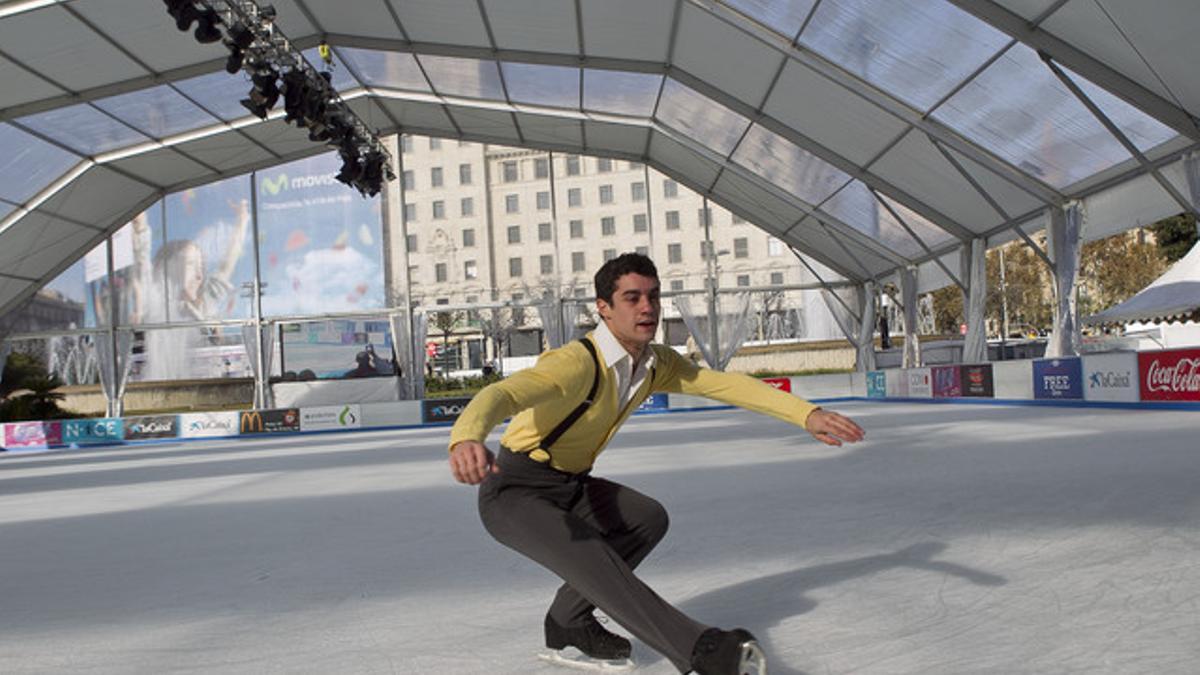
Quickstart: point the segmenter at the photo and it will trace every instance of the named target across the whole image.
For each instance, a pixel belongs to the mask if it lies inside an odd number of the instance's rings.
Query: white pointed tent
[[[1126,301],[1085,318],[1084,323],[1094,325],[1126,324],[1135,322],[1150,323],[1164,323],[1200,320],[1200,245],[1195,245],[1186,256],[1178,261],[1160,277]]]

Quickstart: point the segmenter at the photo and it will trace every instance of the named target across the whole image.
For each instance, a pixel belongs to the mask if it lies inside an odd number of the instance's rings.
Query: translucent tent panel
[[[498,100],[504,100],[504,93],[497,64],[493,61],[437,56],[420,56],[419,60],[438,94],[445,95]]]
[[[791,40],[800,29],[816,0],[726,0],[726,4]]]
[[[984,63],[1012,39],[944,0],[844,0],[821,3],[800,39],[800,43],[823,55],[831,61],[921,110],[927,110]]]
[[[728,156],[732,151],[750,123],[748,119],[669,77],[664,85],[656,116],[659,120],[690,138],[705,145],[721,155]]]
[[[757,39],[748,39],[744,29],[692,3],[681,3],[671,63],[681,70],[732,97],[755,106],[759,105],[770,92],[777,68],[784,58],[776,47]]]
[[[335,90],[341,91],[358,87],[359,83],[345,67],[337,67],[336,62],[332,66],[324,64],[320,56],[318,49],[314,47],[303,51],[302,55],[307,63],[319,72],[328,71],[332,73],[332,84]],[[249,83],[247,78],[247,88]]]
[[[822,202],[850,180],[850,176],[782,137],[756,124],[752,126],[732,157],[733,161],[742,165],[786,191],[813,205]]]
[[[426,92],[431,92],[429,85],[412,54],[374,50],[351,48],[338,48],[334,51],[362,81],[365,85]]]
[[[433,3],[415,2],[391,3],[409,39],[415,42],[422,42],[490,47],[490,41],[476,0],[441,0]]]
[[[548,2],[541,0],[483,0],[482,4],[486,11],[488,23],[498,48],[503,49],[565,53],[579,53],[579,45],[574,3]]]
[[[579,108],[580,69],[568,67],[531,64],[503,63],[501,67],[510,100],[515,103],[523,103],[575,109]]]
[[[16,209],[16,205],[0,200],[0,220]]]
[[[1080,88],[1131,142],[1143,153],[1176,137],[1176,132],[1152,118],[1139,111],[1124,101],[1082,77],[1063,67],[1063,69]]]
[[[149,142],[149,138],[87,103],[22,117],[16,121],[24,126],[60,143],[83,155],[90,156],[140,143]]]
[[[935,249],[942,245],[955,240],[954,236],[939,227],[914,211],[885,195],[880,195],[884,201],[902,218],[904,223],[931,249]],[[884,223],[881,229],[885,231],[891,231],[896,227],[900,227],[895,218],[885,207],[880,212],[880,216]],[[907,257],[912,257],[918,254],[912,249],[907,248],[899,252]],[[917,250],[924,252],[917,243]]]
[[[647,117],[652,115],[659,92],[662,87],[664,76],[651,74],[591,69],[585,69],[583,77],[583,104],[585,109],[601,112]]]
[[[884,217],[887,213],[869,189],[859,181],[855,180],[848,184],[820,208],[826,212],[874,240],[881,243],[890,250],[906,258],[916,258],[924,254],[923,248],[901,227],[893,219]]]
[[[171,85],[185,95],[222,120],[228,122],[246,117],[251,113],[240,104],[240,100],[246,97],[251,86],[249,79],[242,74],[231,75],[221,71],[179,81]]]
[[[19,129],[10,124],[0,124],[0,198],[22,205],[29,198],[60,177],[81,161],[80,157],[57,147]]]
[[[146,135],[157,139],[210,126],[219,123],[217,119],[194,104],[169,86],[164,85],[95,101],[96,106],[108,113],[123,120]]]
[[[1131,158],[1122,146],[1048,68],[1031,48],[1018,43],[932,114],[935,118],[1004,158],[1022,170],[1057,188],[1062,188]]]

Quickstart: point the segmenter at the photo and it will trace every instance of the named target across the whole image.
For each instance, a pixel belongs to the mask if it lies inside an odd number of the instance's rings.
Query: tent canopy
[[[1078,199],[1085,203],[1088,236],[1101,236],[1189,208],[1180,158],[1200,142],[1200,85],[1192,66],[1200,60],[1200,2],[1177,0],[1102,5],[1091,0],[463,0],[339,2],[335,0],[278,0],[276,27],[316,63],[315,46],[324,38],[335,50],[334,84],[359,116],[382,133],[403,132],[622,158],[652,165],[853,281],[882,278],[905,266],[952,254],[969,239],[1009,239],[1013,228],[1040,229],[1047,209]],[[0,8],[0,185],[0,317],[163,194],[324,151],[276,114],[261,122],[238,104],[251,86],[245,75],[224,73],[226,49],[177,31],[162,5],[139,0],[9,0]],[[921,279],[926,288],[945,282],[933,266],[924,264]]]
[[[1200,245],[1195,245],[1186,256],[1178,261],[1165,273],[1145,288],[1124,302],[1084,319],[1084,323],[1093,325],[1124,324],[1135,322],[1164,322],[1200,320]]]

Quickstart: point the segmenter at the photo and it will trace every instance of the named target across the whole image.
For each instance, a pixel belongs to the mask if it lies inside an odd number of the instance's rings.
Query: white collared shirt
[[[607,323],[602,320],[592,334],[604,362],[615,372],[619,407],[623,410],[643,384],[655,360],[654,351],[647,345],[639,362],[635,365],[632,357],[609,330]]]

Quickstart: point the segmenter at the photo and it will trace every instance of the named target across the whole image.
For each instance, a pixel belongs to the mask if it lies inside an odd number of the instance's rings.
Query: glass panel
[[[337,53],[367,85],[429,92],[430,88],[415,59],[412,54],[352,48],[337,48]]]
[[[95,326],[94,315],[89,309],[90,290],[85,278],[85,263],[82,258],[44,287],[36,291],[30,303],[17,312],[4,318],[14,332],[33,332],[57,330],[67,330]]]
[[[341,166],[340,158],[335,152],[257,172],[260,271],[265,287],[263,293],[263,311],[265,315],[293,315],[351,311],[384,307],[385,301],[381,202],[379,198],[364,199],[333,178]]]
[[[310,65],[318,71],[329,70],[332,72],[332,83],[335,89],[340,92],[358,87],[359,83],[349,71],[347,68],[336,67],[336,58],[335,61],[335,67],[330,68],[323,63],[319,54],[318,48],[314,47],[302,52],[305,59]]]
[[[754,125],[739,146],[733,157],[734,161],[744,166],[788,192],[813,205],[820,203],[851,179],[848,175],[784,138],[758,125]]]
[[[152,263],[152,290],[143,319],[150,323],[217,320],[247,318],[251,316],[250,298],[242,291],[253,279],[252,243],[250,233],[249,193],[250,183],[247,176],[241,176],[168,195],[166,199],[166,241],[157,252]]]
[[[928,109],[1012,39],[985,23],[941,0],[844,0],[821,3],[799,42],[852,73],[922,110]]]
[[[155,138],[161,138],[214,125],[220,122],[168,86],[161,86],[95,101],[96,106],[112,114],[146,134]]]
[[[149,141],[147,137],[88,104],[83,104],[58,109],[19,118],[18,122],[85,155],[93,155]]]
[[[604,70],[584,69],[584,108],[595,111],[649,117],[652,113],[663,79],[662,75]]]
[[[513,63],[503,63],[502,67],[506,86],[511,102],[526,103],[576,109],[579,109],[579,94],[580,72],[579,68]]]
[[[1119,143],[1047,67],[1031,48],[1017,44],[932,114],[935,118],[996,153],[1022,170],[1057,188],[1064,187],[1128,159],[1129,155]]]
[[[438,94],[504,101],[503,89],[500,83],[499,71],[495,62],[459,58],[423,55],[418,58]]]
[[[0,200],[0,220],[16,209],[16,205]]]
[[[386,317],[364,320],[336,320],[280,324],[282,342],[281,355],[283,372],[282,377],[285,381],[298,380],[331,379],[391,376],[395,374],[391,327]]]
[[[78,163],[81,158],[33,136],[9,124],[0,124],[0,197],[19,205],[57,179]]]
[[[881,195],[887,203],[928,247],[935,248],[955,237],[922,216],[886,196]],[[901,229],[890,212],[886,208],[880,210],[880,216],[884,223],[883,227],[885,231],[894,226]],[[925,252],[917,243],[913,242],[910,249],[906,243],[905,248],[898,251],[907,257],[912,257]],[[911,241],[910,237],[903,237]]]
[[[822,206],[822,210],[834,216],[853,228],[882,243],[889,249],[906,258],[912,258],[924,253],[919,244],[891,218],[886,209],[881,206],[867,187],[855,179]]]
[[[790,39],[795,37],[816,0],[725,0],[727,4]]]
[[[728,156],[750,123],[748,119],[717,103],[669,77],[665,84],[656,116],[665,124],[721,154]]]
[[[238,102],[246,97],[251,87],[249,79],[241,72],[234,76],[222,71],[176,82],[172,85],[185,95],[213,114],[226,121],[236,120],[250,115],[249,111]]]
[[[239,378],[253,376],[252,366],[247,356],[242,326],[219,326],[215,327],[188,327],[147,329],[139,332],[140,340],[135,339],[130,374],[130,381],[148,381],[196,379]],[[279,363],[273,356],[272,363]]]
[[[113,234],[110,240],[112,247],[115,297],[118,325],[136,325],[150,321],[162,322],[166,311],[164,294],[157,280],[162,279],[161,268],[157,278],[154,270],[156,255],[162,247],[163,237],[162,209],[160,202],[149,208]],[[108,323],[102,319],[101,325]]]
[[[1101,110],[1125,135],[1143,153],[1177,136],[1175,131],[1135,108],[1111,93],[1063,67],[1070,77]]]

